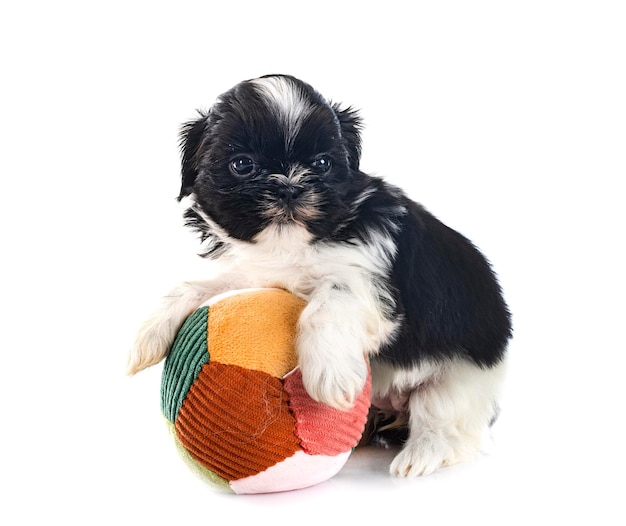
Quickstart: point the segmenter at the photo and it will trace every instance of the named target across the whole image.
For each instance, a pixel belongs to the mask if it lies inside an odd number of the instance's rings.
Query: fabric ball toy
[[[161,406],[182,457],[205,479],[214,485],[237,494],[278,492],[303,488],[325,481],[335,475],[344,465],[363,433],[370,404],[371,377],[351,410],[341,411],[315,401],[306,394],[297,362],[294,344],[297,320],[306,302],[281,289],[249,289],[215,297],[192,313],[181,328],[163,368],[161,391]]]

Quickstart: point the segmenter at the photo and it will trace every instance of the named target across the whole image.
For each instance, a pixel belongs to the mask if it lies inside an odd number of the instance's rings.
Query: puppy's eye
[[[252,176],[256,171],[256,166],[254,160],[248,157],[244,156],[240,156],[232,160],[229,164],[229,168],[232,174],[239,177]]]
[[[332,165],[332,159],[328,156],[320,156],[314,160],[311,164],[312,168],[319,173],[327,173],[331,169]]]

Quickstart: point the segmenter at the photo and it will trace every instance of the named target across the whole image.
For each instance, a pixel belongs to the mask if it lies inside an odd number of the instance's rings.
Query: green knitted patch
[[[208,307],[201,307],[189,316],[179,331],[168,357],[165,362],[162,375],[161,390],[161,411],[170,422],[175,423],[177,415],[190,388],[198,376],[204,364],[209,363],[209,355],[207,345]]]

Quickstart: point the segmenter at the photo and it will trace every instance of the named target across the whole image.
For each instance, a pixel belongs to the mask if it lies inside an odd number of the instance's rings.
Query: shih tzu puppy
[[[394,414],[406,429],[406,440],[391,465],[390,473],[411,478],[472,457],[480,448],[483,434],[496,416],[511,329],[510,315],[490,264],[468,239],[446,226],[394,186],[360,171],[360,119],[355,111],[327,101],[309,85],[291,76],[272,75],[242,82],[221,96],[210,110],[182,127],[182,185],[179,198],[186,203],[185,220],[202,237],[203,255],[220,263],[222,272],[212,279],[183,283],[165,297],[162,304],[142,326],[129,357],[129,374],[162,361],[186,317],[208,298],[231,289],[251,287],[281,287],[308,301],[298,323],[297,352],[305,387],[312,398],[339,409],[349,408],[366,380],[367,370],[363,355],[368,355],[372,376],[372,405],[387,415]]]

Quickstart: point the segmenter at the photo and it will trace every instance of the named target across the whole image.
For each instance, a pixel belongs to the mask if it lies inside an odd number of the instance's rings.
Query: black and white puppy
[[[298,321],[297,352],[305,387],[313,398],[341,410],[350,407],[366,379],[365,353],[370,358],[374,406],[406,416],[409,436],[389,469],[398,476],[417,476],[466,459],[478,452],[483,435],[497,412],[507,344],[511,334],[510,316],[490,264],[466,238],[449,228],[398,189],[360,171],[360,119],[354,110],[330,103],[306,83],[290,76],[272,75],[242,82],[221,96],[208,113],[185,125],[182,131],[182,187],[179,198],[189,203],[185,215],[188,224],[200,233],[205,255],[221,263],[222,273],[208,281],[183,283],[164,298],[163,304],[143,325],[128,359],[130,374],[163,360],[185,318],[209,297],[228,290],[249,287],[283,287],[309,302]]]

